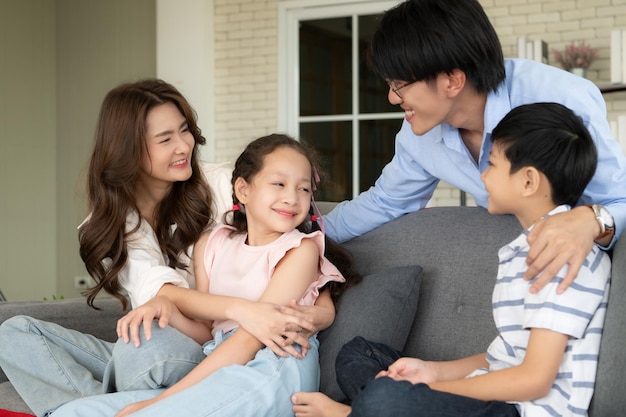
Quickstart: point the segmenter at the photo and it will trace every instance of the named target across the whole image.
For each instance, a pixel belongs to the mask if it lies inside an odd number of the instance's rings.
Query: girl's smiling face
[[[169,188],[174,182],[187,180],[192,176],[191,158],[195,143],[195,139],[189,129],[187,121],[178,109],[175,104],[169,102],[152,108],[148,113],[146,119],[146,149],[142,157],[140,173],[140,182],[147,187]]]
[[[244,204],[247,219],[249,245],[259,245],[269,243],[285,232],[291,231],[303,222],[309,213],[312,193],[312,168],[306,156],[291,148],[282,146],[278,148],[263,158],[263,167],[252,179],[250,184],[240,177],[236,180],[235,189],[239,201]]]

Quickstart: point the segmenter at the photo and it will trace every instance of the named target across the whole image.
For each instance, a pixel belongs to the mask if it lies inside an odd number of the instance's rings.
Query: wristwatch
[[[603,206],[599,204],[589,204],[588,206],[592,209],[600,226],[601,231],[595,240],[599,240],[604,238],[608,236],[612,236],[615,231],[615,225],[614,220],[612,216],[608,210]]]

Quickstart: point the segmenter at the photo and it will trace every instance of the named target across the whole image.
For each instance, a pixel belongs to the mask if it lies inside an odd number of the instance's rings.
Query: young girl
[[[75,401],[58,409],[53,416],[106,415],[111,416],[126,404],[142,400],[125,408],[118,416],[132,415],[161,416],[181,415],[190,416],[282,416],[291,414],[290,394],[301,389],[317,390],[319,381],[318,344],[315,336],[310,338],[308,354],[297,358],[277,356],[234,322],[208,313],[207,292],[285,305],[298,298],[300,304],[313,305],[322,287],[329,286],[335,298],[345,288],[361,278],[352,269],[351,257],[337,246],[329,242],[325,249],[324,235],[319,230],[312,207],[315,171],[310,152],[304,149],[300,143],[284,135],[272,135],[252,141],[238,159],[233,172],[233,193],[235,203],[232,220],[202,237],[194,252],[198,291],[178,291],[183,295],[173,298],[175,306],[168,305],[168,299],[157,297],[122,320],[124,326],[136,316],[144,320],[152,318],[143,313],[150,305],[157,306],[155,310],[174,308],[172,322],[185,315],[202,320],[212,320],[211,326],[213,339],[204,346],[207,358],[178,383],[157,395],[154,390],[119,393]],[[337,267],[324,258],[325,254],[336,263]]]
[[[118,298],[125,307],[127,296],[134,307],[139,306],[157,295],[165,295],[173,288],[194,286],[188,249],[214,221],[214,213],[226,212],[225,199],[218,193],[213,196],[204,176],[231,195],[230,176],[223,167],[210,167],[202,174],[197,156],[197,148],[205,142],[196,123],[195,113],[184,97],[172,86],[160,80],[148,79],[118,86],[109,92],[102,103],[88,175],[89,219],[79,228],[80,252],[88,271],[98,283],[88,294],[87,302],[93,307],[96,295],[102,290]],[[125,390],[172,385],[204,358],[200,344],[171,327],[152,332],[155,341],[140,351],[122,343],[114,344],[50,323],[23,316],[18,316],[4,322],[0,328],[0,365],[24,400],[35,413],[40,414],[50,408],[74,399],[103,393],[107,390]],[[283,328],[291,322],[308,329],[314,327],[309,321],[279,312],[269,304],[256,304],[237,299],[213,296],[211,304],[215,318],[236,320],[262,340],[282,340]],[[317,321],[328,323],[328,317]]]

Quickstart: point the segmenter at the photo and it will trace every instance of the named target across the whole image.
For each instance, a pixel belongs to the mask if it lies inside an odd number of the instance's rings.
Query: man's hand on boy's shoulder
[[[574,280],[578,273],[580,268],[594,244],[594,240],[599,233],[599,226],[592,210],[582,205],[566,212],[559,213],[542,220],[535,224],[528,236],[530,248],[527,258],[528,268],[524,275],[525,279],[530,280],[539,275],[530,288],[530,293],[536,293],[549,283],[566,263],[570,266],[566,276],[557,289],[558,294],[564,292]]]

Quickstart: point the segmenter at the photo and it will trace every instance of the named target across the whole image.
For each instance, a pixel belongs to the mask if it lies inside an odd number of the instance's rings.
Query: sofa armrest
[[[626,305],[623,301],[626,297],[626,238],[622,237],[615,246],[612,254],[611,287],[609,293],[609,300],[601,342],[596,380],[596,387],[589,411],[589,417],[599,417],[625,415],[626,409],[626,396],[624,396],[624,369],[626,369],[626,350],[624,346],[624,336],[626,332]]]

